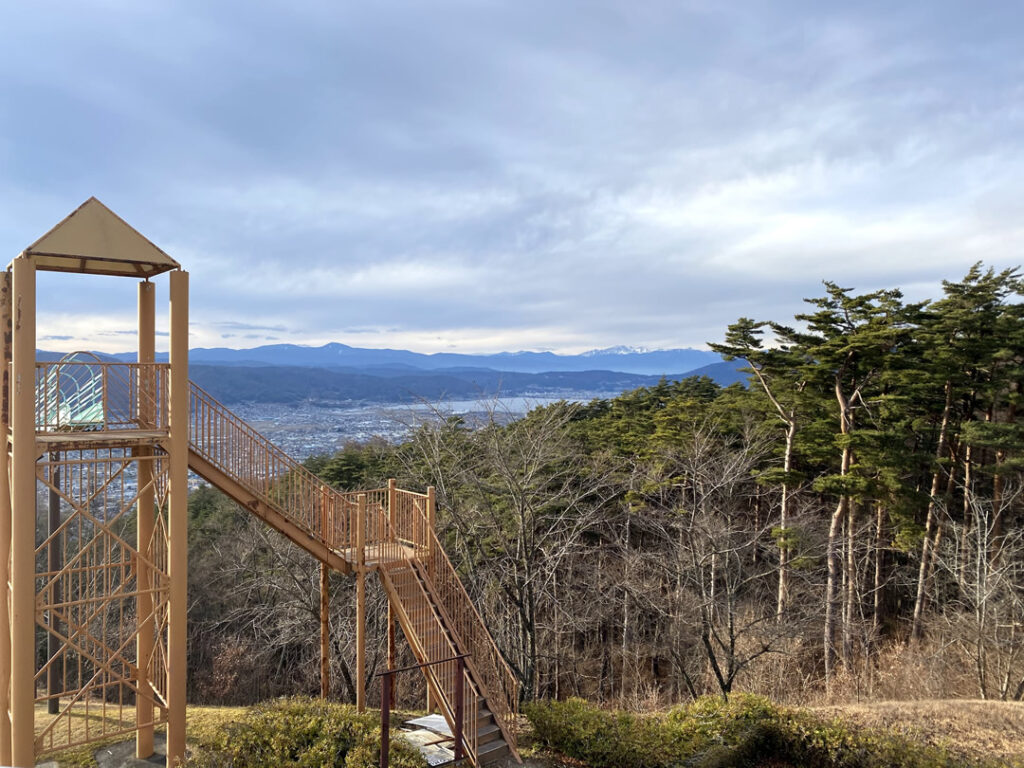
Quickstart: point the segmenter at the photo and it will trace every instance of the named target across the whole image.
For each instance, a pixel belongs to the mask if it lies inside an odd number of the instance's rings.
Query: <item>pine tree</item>
[[[838,498],[828,529],[824,638],[826,686],[831,682],[836,656],[836,631],[839,620],[840,597],[839,588],[845,567],[846,587],[843,615],[842,660],[849,663],[853,649],[852,621],[855,601],[858,597],[855,561],[856,502],[870,486],[864,477],[854,470],[858,413],[871,411],[873,397],[894,357],[912,340],[913,317],[921,305],[904,306],[900,290],[883,290],[857,296],[833,283],[825,282],[826,296],[808,301],[817,311],[795,316],[796,321],[806,324],[806,331],[780,326],[773,326],[783,344],[781,348],[802,360],[801,370],[808,384],[822,392],[832,390],[839,430],[833,443],[839,453],[838,467],[816,479],[815,489]],[[847,536],[844,543],[842,535],[844,524]]]

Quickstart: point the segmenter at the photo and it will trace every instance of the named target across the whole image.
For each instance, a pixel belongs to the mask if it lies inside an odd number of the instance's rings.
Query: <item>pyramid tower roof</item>
[[[38,270],[138,277],[146,278],[180,268],[180,264],[142,235],[94,197],[90,198],[25,250],[23,255],[32,256]]]

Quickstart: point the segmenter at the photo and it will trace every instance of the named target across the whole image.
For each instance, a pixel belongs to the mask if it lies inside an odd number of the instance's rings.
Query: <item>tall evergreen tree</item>
[[[846,595],[844,600],[842,658],[847,663],[852,655],[854,602],[858,594],[855,563],[856,502],[868,487],[864,477],[854,471],[858,413],[871,411],[873,397],[891,361],[913,338],[911,317],[920,305],[909,308],[902,303],[902,293],[897,290],[883,290],[861,295],[851,295],[850,290],[826,281],[826,297],[806,300],[817,310],[794,317],[798,322],[806,324],[806,331],[775,325],[783,349],[803,359],[801,369],[807,382],[822,391],[832,390],[839,430],[834,443],[838,453],[838,467],[818,478],[815,488],[838,498],[828,529],[824,635],[824,650],[826,685],[831,682],[836,656],[836,633],[841,605],[839,588],[845,571]],[[846,528],[845,557],[842,533]]]

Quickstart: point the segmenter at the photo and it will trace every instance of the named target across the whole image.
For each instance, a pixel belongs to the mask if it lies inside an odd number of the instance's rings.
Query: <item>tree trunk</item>
[[[788,423],[784,460],[784,470],[787,474],[787,480],[783,482],[780,507],[779,546],[779,570],[776,617],[777,621],[781,621],[789,600],[789,561],[790,557],[788,537],[790,493],[788,474],[791,470],[793,449],[797,425],[794,417]]]
[[[877,643],[881,635],[885,608],[885,550],[886,508],[884,504],[878,503],[876,507],[876,519],[874,543],[874,576],[872,622],[872,642]]]
[[[993,502],[992,551],[991,555],[993,559],[998,559],[1002,545],[1004,533],[1004,497],[1005,479],[1000,470],[1007,457],[1006,448],[1001,446],[995,452],[996,473],[993,482]],[[1015,402],[1011,402],[1008,408],[1007,423],[1013,424],[1016,420],[1017,407]]]
[[[859,581],[857,577],[856,548],[856,525],[857,503],[851,499],[847,506],[846,535],[846,556],[844,580],[846,590],[843,617],[843,636],[842,657],[844,665],[848,665],[852,662],[854,651],[854,639],[853,628],[858,613]]]
[[[835,642],[836,636],[836,625],[839,613],[839,587],[842,563],[842,526],[846,518],[850,499],[844,492],[840,498],[831,519],[828,536],[827,549],[827,575],[825,600],[824,651],[826,692],[830,692],[836,654]],[[851,432],[853,427],[853,418],[838,376],[835,382],[835,394],[839,405],[840,425],[841,434],[845,436]],[[843,447],[841,457],[840,476],[845,477],[849,471],[852,460],[852,452],[848,442]]]
[[[911,629],[910,640],[915,640],[920,637],[923,617],[927,595],[926,587],[928,570],[933,544],[932,540],[936,523],[936,510],[942,472],[937,466],[933,473],[929,499],[927,507],[925,529],[922,545],[921,556]],[[935,454],[936,460],[941,459],[945,452],[952,404],[952,383],[948,379],[945,384],[945,400],[938,441]]]
[[[824,642],[824,654],[826,691],[830,688],[836,656],[835,646],[836,624],[838,609],[838,584],[840,576],[840,556],[841,530],[846,514],[847,496],[841,496],[830,522],[827,549],[827,577],[825,603]]]

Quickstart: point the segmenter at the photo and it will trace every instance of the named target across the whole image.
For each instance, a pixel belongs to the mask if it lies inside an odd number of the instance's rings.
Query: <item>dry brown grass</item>
[[[243,717],[248,708],[242,707],[191,706],[187,708],[186,719],[187,737],[190,742],[208,740],[227,724]],[[118,742],[134,739],[133,733],[99,738],[88,744],[60,750],[49,755],[46,759],[55,761],[63,768],[90,768],[96,765],[94,754],[97,749]],[[70,721],[70,727],[61,734],[66,741],[76,742],[86,738],[86,724],[91,721],[94,733],[103,732],[97,725],[103,718],[99,715],[86,716],[77,714]],[[45,705],[36,705],[37,732],[52,719],[46,713]],[[111,730],[128,725],[107,717],[106,727]],[[163,731],[165,726],[158,726],[157,731]]]
[[[913,739],[944,747],[970,757],[1004,760],[1024,760],[1024,703],[977,700],[923,700],[919,701],[890,701],[870,703],[847,704],[811,708],[814,712],[827,717],[838,717],[861,726],[887,729],[902,733]]]

